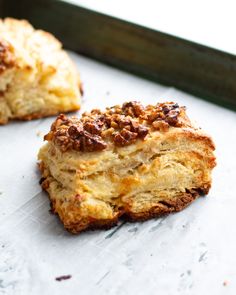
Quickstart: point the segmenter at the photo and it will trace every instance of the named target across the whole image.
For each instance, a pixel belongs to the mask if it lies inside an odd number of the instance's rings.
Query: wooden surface
[[[168,29],[168,24],[174,25],[176,21],[166,18],[167,22],[166,29],[160,24],[153,28],[145,27],[145,21],[150,15],[144,14],[142,25],[103,14],[94,10],[84,8],[64,1],[50,0],[23,0],[19,1],[11,0],[0,0],[4,5],[4,9],[0,12],[0,16],[13,16],[17,18],[25,18],[38,28],[48,30],[57,36],[63,43],[65,47],[108,64],[168,86],[173,86],[203,98],[236,110],[236,59],[235,52],[228,53],[208,47],[206,43],[191,42],[190,33],[183,38],[182,34],[176,34]],[[183,26],[192,33],[192,24],[180,19],[175,27]],[[147,4],[149,13],[151,7],[158,12],[157,16],[161,14],[158,8],[158,4],[149,7],[147,2],[141,1]],[[132,15],[138,15],[138,4]],[[222,43],[225,39],[216,36]],[[120,12],[114,14],[120,18]],[[108,2],[102,1],[103,5]],[[126,7],[124,3],[122,7]]]
[[[236,216],[235,212],[236,204],[235,176],[236,166],[236,117],[235,113],[171,88],[164,87],[103,65],[83,57],[72,54],[82,74],[85,92],[82,111],[97,107],[103,107],[133,99],[140,100],[144,103],[154,103],[160,100],[173,100],[187,106],[190,117],[198,121],[201,126],[213,136],[217,147],[218,164],[214,172],[213,187],[208,197],[199,199],[184,211],[164,218],[151,220],[144,223],[121,223],[111,230],[87,232],[74,236],[66,232],[57,218],[49,213],[49,203],[46,194],[42,192],[38,182],[40,177],[36,165],[38,148],[43,144],[42,137],[48,130],[53,118],[43,119],[24,123],[16,122],[0,128],[0,294],[35,295],[56,294],[102,295],[109,294],[116,295],[197,294],[211,294],[215,295],[228,294],[235,294],[236,286]],[[71,275],[71,279],[58,282],[55,278],[62,275]]]

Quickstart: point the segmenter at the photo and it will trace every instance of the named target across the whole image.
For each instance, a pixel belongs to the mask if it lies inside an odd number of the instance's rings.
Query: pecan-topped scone
[[[39,30],[35,30],[27,21],[8,18],[3,20],[0,19],[0,124],[5,124],[11,119],[16,119],[27,120],[56,114],[63,112],[73,111],[79,109],[80,105],[80,82],[79,77],[74,65],[58,40],[49,33]]]
[[[61,114],[52,125],[51,130],[45,137],[48,142],[42,147],[39,153],[39,164],[42,175],[41,185],[49,194],[53,211],[58,214],[66,229],[74,233],[90,228],[109,227],[116,223],[119,217],[124,216],[134,220],[143,220],[168,213],[182,210],[200,195],[207,194],[211,186],[211,170],[215,166],[214,145],[211,138],[201,130],[192,125],[185,112],[185,108],[173,102],[160,103],[146,106],[134,101],[109,108],[104,112],[96,109],[82,115],[81,119],[74,117],[69,118]]]

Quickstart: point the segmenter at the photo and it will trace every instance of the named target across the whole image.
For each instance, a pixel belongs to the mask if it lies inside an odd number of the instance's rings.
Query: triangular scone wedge
[[[79,77],[74,65],[67,54],[62,48],[61,43],[53,36],[49,33],[39,30],[35,30],[27,21],[8,18],[3,20],[0,19],[0,124],[5,124],[12,119],[29,120],[65,112],[77,110],[80,108],[80,89],[81,85]]]
[[[193,126],[186,115],[184,107],[180,107],[175,103],[169,102],[145,107],[137,102],[129,102],[122,105],[109,108],[104,112],[96,110],[83,114],[81,119],[60,115],[52,125],[51,130],[45,137],[48,142],[42,147],[39,153],[40,169],[42,173],[42,186],[49,194],[53,211],[58,214],[66,229],[74,233],[90,228],[109,227],[116,223],[120,216],[125,216],[133,220],[144,220],[168,213],[182,210],[199,196],[207,194],[211,186],[211,170],[215,166],[214,147],[212,139],[201,130]]]

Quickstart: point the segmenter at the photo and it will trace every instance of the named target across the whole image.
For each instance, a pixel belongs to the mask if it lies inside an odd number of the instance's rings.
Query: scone
[[[3,20],[0,19],[0,124],[5,124],[11,119],[15,119],[28,120],[70,111],[78,110],[80,106],[80,82],[78,74],[72,62],[66,52],[62,48],[61,43],[49,33],[39,30],[35,30],[27,21],[8,18]]]
[[[88,228],[109,227],[115,224],[120,216],[127,217],[132,220],[144,220],[168,213],[182,210],[199,196],[207,194],[211,186],[211,170],[215,166],[214,147],[212,139],[201,130],[193,125],[186,115],[184,107],[172,102],[161,103],[145,106],[135,101],[108,108],[103,112],[96,109],[82,115],[81,119],[74,117],[69,118],[61,114],[52,125],[51,130],[45,137],[48,142],[42,147],[39,153],[39,165],[42,175],[41,183],[44,190],[48,192],[51,202],[52,210],[59,215],[66,229],[73,233],[77,233]]]

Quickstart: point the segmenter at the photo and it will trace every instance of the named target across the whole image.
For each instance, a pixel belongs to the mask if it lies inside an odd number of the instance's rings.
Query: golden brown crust
[[[174,212],[178,212],[182,210],[192,203],[193,201],[201,195],[201,193],[197,191],[189,192],[190,193],[183,193],[177,198],[173,201],[169,200],[167,201],[162,201],[157,205],[151,208],[149,211],[145,212],[133,213],[132,211],[126,212],[126,214],[128,218],[128,220],[135,221],[144,221],[153,218],[168,214]]]
[[[168,214],[180,211],[184,209],[200,196],[208,193],[210,187],[196,190],[187,193],[183,193],[177,199],[173,201],[169,200],[167,201],[163,201],[156,205],[151,208],[147,211],[136,213],[132,212],[128,207],[125,210],[121,209],[118,214],[114,218],[102,220],[98,220],[91,218],[85,218],[77,223],[64,223],[64,227],[70,232],[74,234],[77,234],[82,231],[86,230],[105,229],[109,229],[114,226],[118,223],[120,217],[122,217],[126,220],[133,222],[141,221],[145,221],[154,218],[161,217]],[[54,201],[51,199],[51,205],[52,213],[57,213],[57,208]],[[45,189],[45,185],[41,186]]]
[[[83,231],[88,230],[105,229],[109,229],[117,225],[118,221],[119,221],[118,216],[111,219],[98,220],[90,218],[85,218],[77,223],[74,223],[64,224],[65,229],[71,233],[73,234],[77,234]],[[53,205],[51,205],[52,207],[53,209]]]

